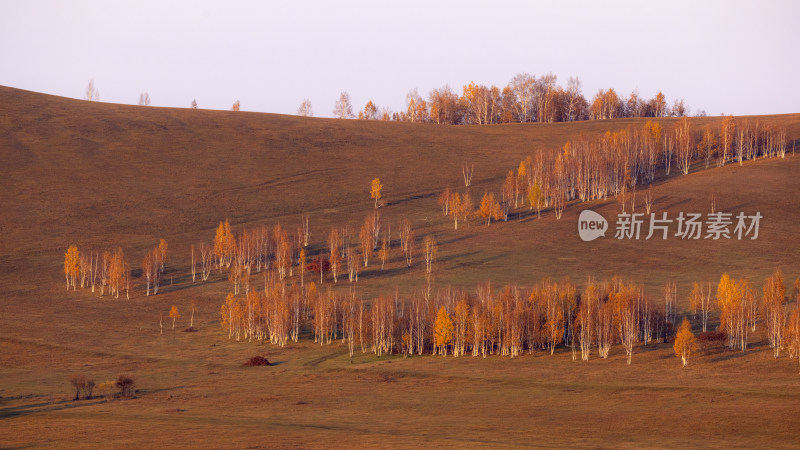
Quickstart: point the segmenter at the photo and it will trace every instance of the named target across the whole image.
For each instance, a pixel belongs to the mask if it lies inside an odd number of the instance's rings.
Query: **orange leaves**
[[[451,217],[454,221],[454,229],[458,230],[458,225],[459,221],[466,221],[473,212],[473,205],[471,197],[467,191],[462,197],[458,192],[452,193],[449,188],[444,193],[441,201],[444,203],[443,207],[447,215]]]
[[[441,307],[437,314],[435,324],[435,345],[440,348],[441,355],[446,356],[447,352],[447,346],[452,342],[453,334],[453,322],[443,306]]]
[[[371,198],[375,199],[374,207],[377,208],[378,206],[378,202],[382,197],[381,191],[383,187],[380,178],[374,178],[371,183],[371,187],[370,194]]]
[[[503,215],[503,211],[501,205],[497,202],[493,193],[485,193],[482,199],[478,210],[478,214],[487,221],[487,226],[489,225],[492,219],[499,220]]]
[[[681,358],[684,368],[688,363],[688,359],[697,349],[697,342],[694,335],[691,330],[691,326],[687,318],[684,318],[682,323],[677,333],[673,347],[676,356]]]
[[[180,318],[181,317],[177,307],[173,305],[170,310],[169,312],[169,316],[173,321],[172,328],[174,329],[176,319]]]
[[[64,267],[64,272],[66,276],[67,290],[72,286],[74,292],[76,289],[77,280],[80,274],[80,255],[76,246],[70,246],[65,254]]]
[[[231,230],[229,222],[226,218],[223,224],[221,220],[216,230],[214,241],[214,253],[217,258],[217,265],[221,270],[221,266],[230,267],[234,256],[236,252],[236,240]]]

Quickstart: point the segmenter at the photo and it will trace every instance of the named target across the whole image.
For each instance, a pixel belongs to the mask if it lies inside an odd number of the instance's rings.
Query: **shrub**
[[[126,375],[120,375],[116,381],[115,385],[119,390],[119,395],[122,397],[132,397],[135,389],[135,384],[134,380],[130,377]]]
[[[725,333],[721,331],[706,331],[698,335],[698,340],[707,342],[720,341],[724,341],[728,338]]]
[[[84,389],[85,399],[91,399],[93,396],[93,391],[95,387],[95,384],[94,380],[89,379],[88,381],[87,379]]]
[[[104,398],[109,399],[113,397],[116,384],[114,380],[110,380],[101,383],[97,386],[101,396],[106,397]]]
[[[307,270],[316,274],[320,274],[320,270],[325,273],[330,273],[330,261],[325,258],[319,258],[311,261],[311,263],[307,265]]]
[[[76,401],[80,399],[80,393],[86,388],[87,380],[85,376],[81,374],[74,374],[69,377],[69,382],[73,387],[76,391],[74,399],[72,399]]]
[[[79,401],[82,391],[85,399],[91,399],[95,385],[94,381],[81,374],[76,373],[70,376],[68,380],[75,390],[75,396],[73,400]]]
[[[253,356],[255,357],[251,357],[248,361],[243,364],[243,366],[270,366],[272,365],[265,357],[261,356]]]
[[[699,345],[703,352],[707,352],[713,348],[722,347],[726,341],[727,337],[726,333],[719,331],[708,331],[701,333],[697,336],[697,340]]]

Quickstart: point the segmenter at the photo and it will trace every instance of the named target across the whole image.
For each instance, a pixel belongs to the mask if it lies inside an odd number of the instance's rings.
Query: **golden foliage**
[[[381,191],[383,187],[379,178],[374,178],[371,183],[371,190],[370,192],[371,198],[375,199],[375,208],[379,207],[378,206],[378,202],[382,197]]]
[[[452,341],[453,335],[453,323],[444,307],[441,307],[438,312],[435,324],[435,345],[441,349],[441,353],[446,357],[447,347]]]
[[[677,333],[673,348],[676,356],[682,359],[683,366],[687,366],[689,357],[697,351],[697,342],[694,335],[691,330],[691,326],[687,318],[684,318],[680,327]]]

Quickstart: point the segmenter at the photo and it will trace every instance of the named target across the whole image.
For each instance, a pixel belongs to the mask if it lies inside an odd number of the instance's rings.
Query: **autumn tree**
[[[236,250],[236,240],[231,230],[229,222],[226,218],[225,222],[220,221],[219,225],[216,230],[214,241],[214,253],[217,259],[217,265],[220,271],[223,266],[228,267],[232,264]]]
[[[134,380],[130,376],[124,375],[120,375],[116,381],[115,384],[119,391],[119,396],[127,398],[132,397],[135,391],[136,385]]]
[[[667,105],[665,97],[663,93],[659,91],[656,95],[650,102],[650,106],[654,116],[657,117],[665,117],[667,114]]]
[[[457,230],[459,220],[462,216],[466,214],[466,209],[464,204],[463,204],[461,196],[457,192],[451,194],[449,201],[449,206],[448,211],[449,215],[453,218],[454,222],[454,229]]]
[[[390,248],[390,237],[385,232],[381,241],[381,246],[379,250],[378,255],[381,261],[381,270],[384,270],[385,263],[389,256]]]
[[[627,357],[627,364],[631,364],[632,353],[634,344],[638,341],[640,331],[639,302],[641,295],[641,288],[634,285],[627,285],[621,284],[614,296],[614,302],[617,320],[619,327],[620,340],[626,351]]]
[[[502,207],[495,199],[494,193],[485,193],[481,201],[478,213],[482,218],[486,219],[487,226],[489,226],[492,219],[499,220],[502,216]]]
[[[297,113],[299,116],[308,117],[313,117],[313,110],[312,105],[309,99],[304,99],[298,108]]]
[[[362,111],[359,111],[358,116],[360,120],[379,120],[378,109],[373,102],[369,100]]]
[[[513,171],[508,171],[505,181],[502,187],[502,202],[500,203],[503,219],[507,221],[513,203],[516,208],[516,188],[517,182]]]
[[[306,267],[307,261],[306,252],[304,248],[301,248],[298,259],[298,271],[300,272],[301,282],[301,287],[304,286],[304,275],[307,269]]]
[[[583,293],[579,307],[578,314],[577,323],[579,331],[579,340],[581,352],[581,360],[588,361],[591,353],[592,343],[596,336],[595,327],[596,318],[600,304],[600,290],[598,285],[590,278]]]
[[[334,107],[333,112],[334,117],[341,119],[350,119],[354,117],[353,112],[352,105],[349,93],[345,92],[341,92],[339,99],[335,103]]]
[[[718,285],[716,298],[720,314],[720,329],[728,334],[728,345],[732,349],[738,346],[745,352],[747,339],[747,308],[745,302],[743,301],[741,288],[746,286],[732,278],[726,273],[722,275]]]
[[[191,103],[191,109],[198,109],[198,104],[196,100],[197,99],[193,99]]]
[[[800,362],[800,304],[796,304],[790,315],[784,331],[785,345],[791,358],[797,358],[799,364]]]
[[[364,267],[368,267],[369,257],[372,256],[374,246],[372,221],[375,220],[374,216],[368,215],[362,224],[359,234],[359,247],[363,261]]]
[[[774,273],[764,281],[762,300],[762,306],[769,346],[773,349],[774,357],[778,358],[781,349],[783,345],[786,317],[786,308],[785,310],[786,296],[783,275],[779,268]]]
[[[703,133],[703,137],[701,141],[698,145],[698,153],[705,158],[705,168],[709,167],[711,161],[717,152],[717,139],[716,135],[711,127],[706,127]]]
[[[118,298],[121,290],[124,287],[128,277],[122,249],[119,246],[111,257],[109,271],[109,285],[111,294]]]
[[[149,94],[146,92],[140,94],[138,102],[139,107],[140,106],[150,106],[151,102]]]
[[[232,111],[240,111],[240,102],[238,99],[233,103],[232,107]]]
[[[702,332],[707,332],[707,324],[711,309],[713,308],[711,283],[708,284],[707,288],[695,282],[692,290],[690,294],[690,308],[694,310],[696,314],[700,315],[702,326]]]
[[[399,233],[400,235],[400,242],[402,251],[406,261],[407,267],[411,267],[413,258],[414,246],[414,232],[410,220],[406,218],[401,220]]]
[[[169,316],[172,320],[172,328],[174,331],[175,323],[176,319],[180,318],[180,315],[177,306],[173,305],[170,310],[169,312]]]
[[[735,123],[732,116],[725,116],[720,124],[718,160],[718,166],[724,166],[726,162],[727,162],[732,151],[732,146],[735,129]]]
[[[64,272],[66,276],[67,291],[72,286],[74,292],[76,289],[77,280],[80,275],[80,253],[76,246],[70,246],[65,254],[64,267]]]
[[[435,324],[435,344],[438,348],[440,353],[445,357],[447,354],[447,347],[452,342],[453,334],[453,322],[443,306],[437,312]]]
[[[190,327],[189,328],[191,331],[193,328],[193,320],[195,312],[197,307],[196,300],[192,300],[191,303]]]
[[[341,241],[341,236],[338,229],[332,227],[329,237],[328,242],[330,254],[330,269],[333,275],[334,283],[338,282],[337,276],[341,268],[342,261],[342,257],[340,249]]]
[[[86,376],[79,374],[72,374],[68,380],[75,390],[76,392],[75,396],[73,400],[76,401],[80,399],[80,394],[83,390],[86,384]]]
[[[430,235],[425,237],[424,242],[424,254],[426,265],[426,273],[432,273],[432,266],[436,256],[438,249],[437,243],[435,237]]]
[[[374,178],[371,183],[370,197],[375,200],[374,207],[377,208],[378,206],[378,201],[382,198],[381,192],[383,185],[379,178]]]
[[[462,175],[465,186],[468,188],[471,184],[472,179],[474,175],[474,164],[463,163],[462,166]]]
[[[461,123],[463,114],[462,107],[458,95],[452,91],[450,87],[446,85],[441,88],[432,90],[429,94],[429,98],[428,102],[429,108],[429,116],[431,121],[437,124],[446,124],[453,125]]]
[[[540,217],[540,213],[542,205],[544,198],[541,187],[537,179],[528,189],[527,194],[527,198],[529,205],[531,209],[535,208],[537,213],[537,217]]]
[[[154,295],[158,293],[158,289],[160,280],[159,259],[158,249],[156,248],[147,252],[143,258],[141,267],[142,273],[146,279],[146,295],[149,296],[151,288],[152,287]]]
[[[694,157],[694,152],[695,148],[691,125],[691,120],[687,117],[683,117],[674,129],[674,141],[676,145],[676,157],[679,170],[684,174],[688,175],[691,163]]]
[[[86,88],[85,95],[84,99],[90,101],[100,101],[100,95],[99,91],[95,86],[94,80],[93,78],[89,80]]]
[[[160,269],[163,274],[164,271],[164,265],[167,257],[168,245],[167,241],[164,239],[160,239],[158,247],[158,253]]]
[[[553,355],[555,348],[564,335],[564,311],[554,284],[547,283],[540,291],[541,301],[545,311],[545,330],[547,339],[547,343],[550,350],[550,354]]]
[[[214,251],[213,247],[205,243],[201,243],[199,251],[201,274],[201,279],[206,282],[213,268],[214,255]]]
[[[452,200],[454,194],[449,186],[447,186],[441,195],[437,199],[439,205],[442,207],[442,211],[444,216],[450,216],[449,212]]]
[[[691,330],[691,326],[687,318],[684,318],[677,333],[673,347],[676,357],[680,357],[684,367],[687,366],[690,357],[697,349],[697,342],[694,335]]]

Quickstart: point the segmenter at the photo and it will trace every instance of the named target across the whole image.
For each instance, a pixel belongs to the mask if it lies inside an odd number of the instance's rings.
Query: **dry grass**
[[[473,198],[487,189],[498,191],[504,174],[530,153],[559,146],[572,135],[592,135],[642,122],[635,120],[585,122],[574,124],[457,127],[312,119],[262,114],[149,108],[89,103],[0,88],[0,230],[0,441],[4,447],[34,445],[159,446],[201,443],[211,446],[403,446],[493,447],[521,445],[558,446],[796,446],[800,379],[796,360],[774,360],[760,335],[746,354],[718,350],[692,359],[683,370],[667,343],[636,348],[632,366],[625,365],[624,351],[616,346],[609,359],[575,363],[567,350],[518,358],[384,357],[357,354],[351,362],[343,345],[316,346],[307,338],[283,348],[257,343],[228,342],[217,323],[218,309],[229,287],[217,273],[206,284],[192,284],[188,273],[189,245],[211,240],[217,221],[229,217],[235,228],[278,221],[293,229],[304,213],[310,213],[314,255],[332,224],[358,224],[370,209],[369,181],[377,175],[384,181],[387,205],[381,213],[392,224],[402,216],[412,217],[419,237],[434,233],[441,244],[436,283],[471,288],[480,281],[529,285],[546,276],[582,279],[621,274],[645,285],[655,298],[666,279],[677,281],[681,308],[685,308],[691,281],[716,280],[723,271],[750,278],[758,289],[764,276],[780,265],[790,280],[798,275],[800,157],[759,161],[662,180],[655,184],[655,211],[708,212],[712,193],[720,210],[764,214],[759,240],[751,242],[613,241],[580,242],[576,232],[577,214],[587,206],[610,218],[619,210],[615,201],[569,206],[560,222],[548,214],[485,227],[473,223],[455,232],[439,211],[434,198],[447,185],[459,187],[462,161],[476,164]],[[162,236],[169,241],[171,253],[162,294],[145,298],[139,286],[131,301],[64,291],[60,265],[67,245],[99,249],[121,244],[133,266]],[[78,371],[100,382],[130,373],[139,388],[136,399],[72,401],[67,376]],[[383,290],[408,292],[424,283],[422,263],[407,271],[396,256],[382,273],[372,266],[360,275],[359,291],[367,298]],[[185,312],[196,299],[195,333],[183,333],[188,318],[159,336],[158,317],[174,304]],[[786,125],[792,138],[800,137],[800,114],[759,118]],[[265,355],[275,367],[249,368],[240,365],[254,354]]]

